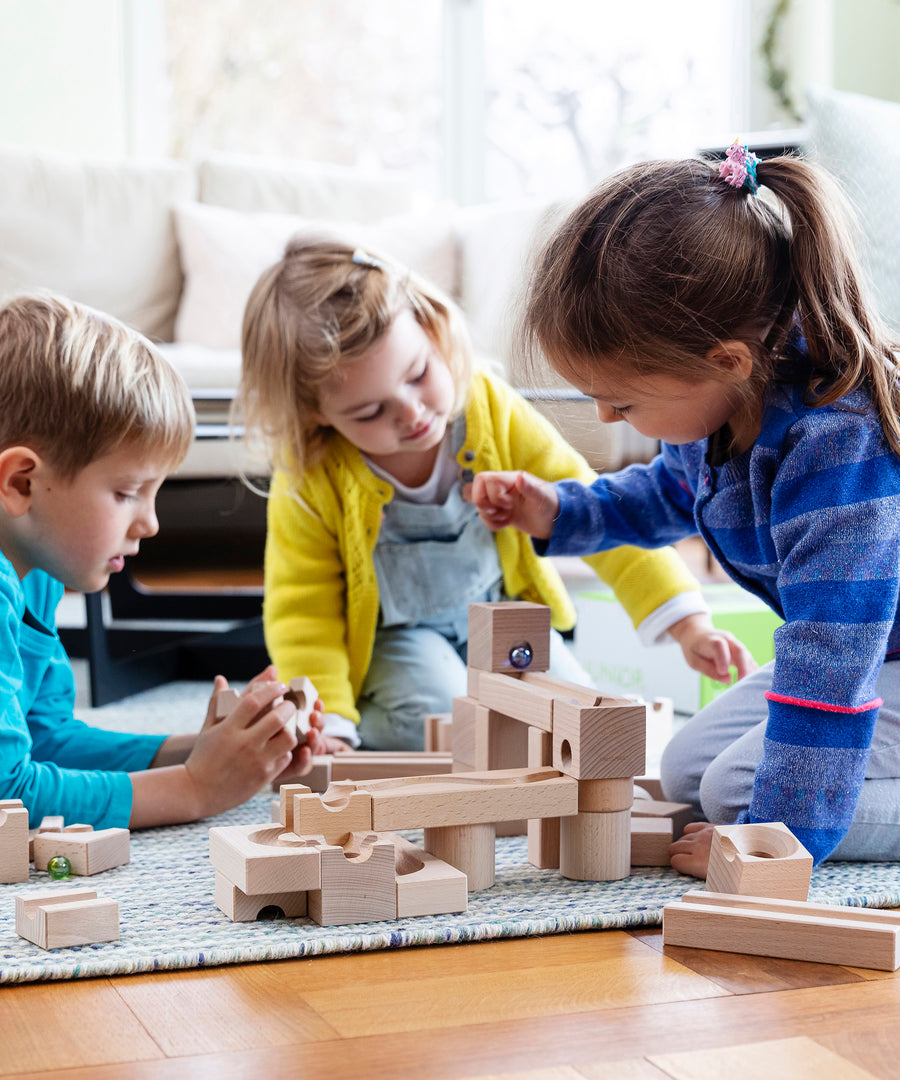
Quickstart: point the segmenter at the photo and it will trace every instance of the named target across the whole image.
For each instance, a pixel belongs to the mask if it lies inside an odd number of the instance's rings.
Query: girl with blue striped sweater
[[[625,543],[655,547],[699,532],[730,577],[766,602],[786,621],[775,634],[775,660],[742,680],[689,721],[668,745],[662,763],[662,783],[668,799],[691,802],[701,818],[672,849],[673,867],[704,878],[713,823],[784,821],[816,859],[900,859],[900,663],[900,441],[897,347],[868,305],[842,196],[824,173],[797,157],[759,161],[745,147],[733,146],[721,166],[699,160],[643,163],[608,178],[559,228],[539,257],[524,311],[525,341],[594,401],[602,422],[622,421],[663,442],[656,460],[601,477],[589,486],[571,480],[549,484],[525,473],[481,473],[471,495],[490,528],[516,527],[532,535],[541,554],[582,553]]]

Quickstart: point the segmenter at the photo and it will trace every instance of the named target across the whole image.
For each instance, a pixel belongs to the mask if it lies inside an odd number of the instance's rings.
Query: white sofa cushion
[[[415,212],[386,219],[375,224],[314,220],[289,214],[251,213],[197,203],[185,203],[175,208],[175,219],[185,283],[175,327],[175,340],[219,348],[240,347],[240,330],[246,301],[261,272],[280,258],[288,239],[297,233],[334,236],[391,255],[453,295],[457,294],[457,267],[451,207],[441,204],[426,212]]]
[[[414,208],[413,188],[401,180],[380,175],[367,175],[349,167],[327,164],[290,161],[274,161],[233,154],[214,154],[198,164],[199,198],[201,202],[243,211],[290,213],[310,218],[371,222],[407,212]]]
[[[36,289],[50,289],[110,313],[156,340],[171,340],[181,280],[171,209],[173,204],[192,198],[195,188],[194,172],[187,164],[170,161],[152,164],[92,162],[69,156],[30,152],[11,147],[0,149],[0,297]]]
[[[896,330],[900,330],[900,172],[900,104],[820,87],[809,89],[807,118],[809,153],[842,182],[859,215],[863,234],[863,258],[869,272],[881,314]]]

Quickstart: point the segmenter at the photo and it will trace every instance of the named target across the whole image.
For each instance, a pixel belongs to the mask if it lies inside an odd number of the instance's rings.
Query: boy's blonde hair
[[[181,376],[144,337],[109,316],[59,296],[42,293],[15,297],[0,308],[0,450],[17,445],[30,446],[68,480],[91,462],[125,444],[149,455],[160,455],[173,467],[183,459],[193,438],[194,415],[189,393]]]
[[[450,370],[456,391],[454,416],[464,408],[471,378],[471,348],[461,312],[439,289],[385,256],[358,249],[338,240],[295,237],[289,241],[282,259],[263,273],[250,295],[244,314],[242,340],[243,365],[241,383],[232,416],[245,422],[249,439],[261,439],[270,464],[301,474],[323,456],[329,430],[316,422],[321,385],[342,362],[360,357],[387,332],[398,314],[409,309]]]
[[[797,157],[785,156],[759,162],[756,176],[777,202],[724,182],[715,163],[697,159],[645,162],[609,176],[570,215],[542,250],[532,276],[522,321],[525,346],[533,359],[542,353],[560,373],[588,373],[593,365],[612,365],[621,376],[669,375],[692,382],[720,377],[719,366],[708,354],[722,341],[742,340],[753,355],[754,369],[748,388],[749,405],[757,407],[767,384],[777,378],[779,363],[791,328],[798,324],[807,342],[811,370],[807,385],[809,403],[826,406],[864,384],[869,389],[888,443],[900,454],[900,383],[895,343],[871,306],[856,253],[854,219],[839,188],[823,170]]]

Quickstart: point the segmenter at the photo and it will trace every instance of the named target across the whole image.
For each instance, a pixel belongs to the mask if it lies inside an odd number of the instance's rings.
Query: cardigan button
[[[470,450],[466,450],[463,456],[465,460],[470,462],[474,460],[476,455],[474,451]]]

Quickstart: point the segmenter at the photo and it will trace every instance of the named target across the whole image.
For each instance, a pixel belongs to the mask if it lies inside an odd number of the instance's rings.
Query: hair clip
[[[758,156],[749,150],[748,145],[743,145],[736,139],[726,152],[726,159],[719,165],[719,177],[731,186],[738,189],[746,187],[752,194],[757,192],[759,185],[757,178],[757,166],[760,160]]]
[[[385,271],[388,269],[385,263],[376,259],[360,248],[354,250],[350,260],[355,264],[371,269]]]

